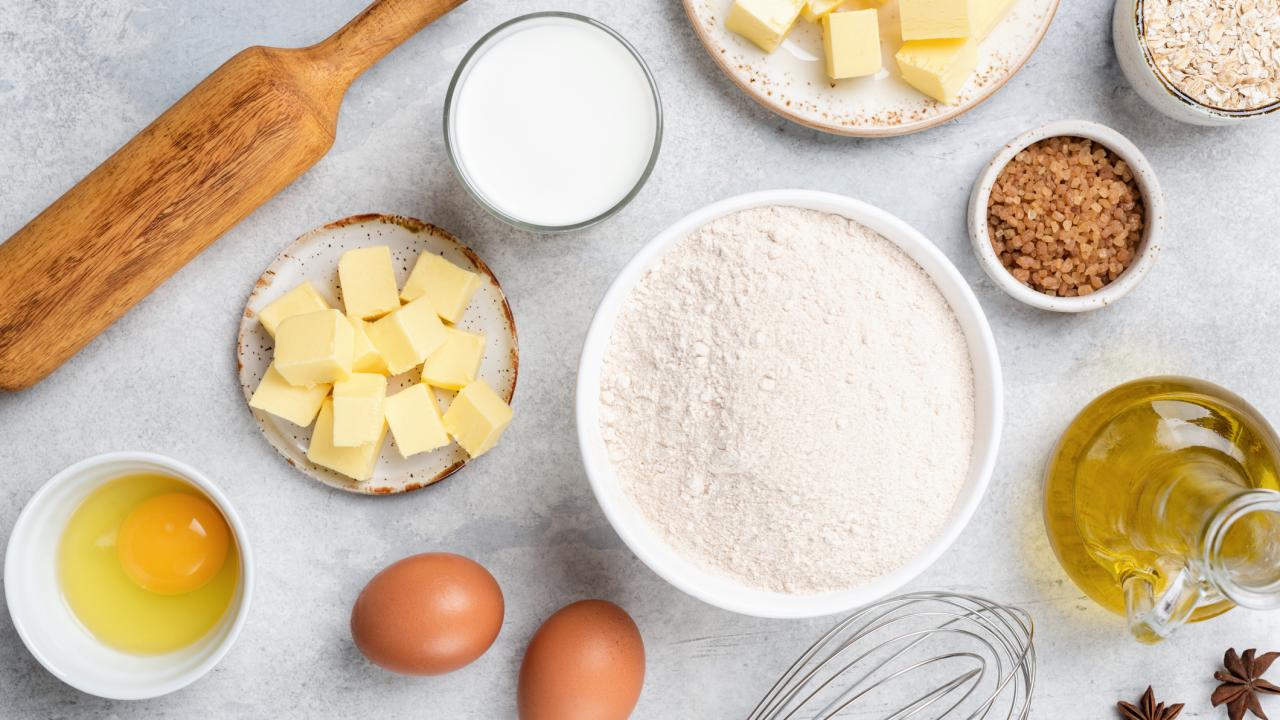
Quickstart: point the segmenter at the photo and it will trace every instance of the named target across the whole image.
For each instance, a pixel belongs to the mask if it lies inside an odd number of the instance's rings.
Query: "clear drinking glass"
[[[650,69],[634,46],[612,28],[594,19],[574,13],[554,11],[529,13],[504,22],[487,33],[467,51],[454,74],[447,91],[444,109],[444,139],[450,162],[461,182],[473,199],[494,216],[515,227],[539,233],[553,233],[573,231],[595,225],[620,211],[639,193],[650,176],[659,156],[663,132],[662,106],[658,87]],[[646,165],[632,188],[615,204],[596,216],[566,225],[542,225],[525,221],[506,212],[485,196],[468,172],[466,165],[459,153],[456,116],[458,94],[476,60],[491,46],[509,35],[533,24],[564,20],[584,23],[603,31],[620,43],[633,57],[645,76],[652,95],[655,117],[655,128],[652,148]]]

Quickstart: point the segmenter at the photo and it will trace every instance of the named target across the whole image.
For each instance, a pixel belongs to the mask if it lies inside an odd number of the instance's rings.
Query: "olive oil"
[[[1052,546],[1068,575],[1087,595],[1108,609],[1129,614],[1132,630],[1141,640],[1158,640],[1182,622],[1208,619],[1240,603],[1262,608],[1280,606],[1280,442],[1265,420],[1242,399],[1209,383],[1185,378],[1155,377],[1124,384],[1095,399],[1071,422],[1052,455],[1046,473],[1045,520]]]

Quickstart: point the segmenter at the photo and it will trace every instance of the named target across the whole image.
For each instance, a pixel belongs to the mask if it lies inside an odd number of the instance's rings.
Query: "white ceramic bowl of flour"
[[[843,196],[807,190],[775,190],[744,195],[718,202],[681,219],[645,246],[618,276],[605,295],[589,329],[580,361],[576,400],[579,441],[590,484],[606,516],[625,543],[650,568],[679,589],[706,602],[728,610],[761,617],[793,618],[818,616],[846,611],[892,594],[920,574],[946,551],[965,527],[981,501],[994,466],[1003,418],[1002,382],[996,347],[983,311],[966,282],[946,257],[926,238],[898,218],[869,205]],[[620,315],[648,270],[673,246],[713,221],[742,211],[773,206],[798,208],[836,215],[855,221],[895,246],[924,271],[951,310],[960,330],[973,374],[973,420],[971,452],[955,499],[936,530],[913,555],[883,574],[851,587],[819,592],[785,592],[755,587],[693,558],[673,545],[647,518],[625,487],[611,460],[601,425],[607,411],[601,399],[606,357]],[[932,439],[920,436],[918,443],[927,449]]]

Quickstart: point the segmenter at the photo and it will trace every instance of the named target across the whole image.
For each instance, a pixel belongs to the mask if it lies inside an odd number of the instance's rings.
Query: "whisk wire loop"
[[[845,699],[852,690],[847,691],[825,708],[817,713],[816,717],[833,718],[861,697],[896,679],[911,674],[916,670],[934,664],[961,657],[975,659],[980,665],[938,686],[916,699],[887,719],[909,718],[963,685],[971,678],[980,677],[985,667],[985,660],[974,653],[951,653],[946,655],[930,658],[901,669],[884,678],[881,683],[860,690],[852,697]],[[971,695],[975,686],[971,686],[957,704]]]
[[[922,630],[893,638],[871,648],[833,673],[814,690],[801,704],[802,706],[812,699],[832,683],[843,678],[843,675],[889,646],[912,637],[918,638],[886,659],[879,667],[873,667],[854,680],[849,682],[848,686],[831,704],[839,703],[842,698],[855,691],[866,681],[872,677],[881,669],[936,632],[932,630]],[[933,660],[950,659],[958,657],[973,657],[985,670],[985,657],[971,653],[953,653]],[[883,678],[877,685],[887,684],[907,671],[926,665],[926,661]],[[823,666],[835,657],[835,655],[823,662]],[[856,640],[865,635],[861,634],[851,639]],[[847,643],[844,648],[853,646]],[[794,715],[795,711],[788,718]]]
[[[994,712],[1008,720],[1027,720],[1035,679],[1034,622],[1027,612],[971,595],[923,590],[868,605],[843,619],[814,643],[783,673],[748,716],[748,720],[828,720],[850,711],[867,718],[892,697],[903,697],[902,685],[926,688],[924,692],[885,715],[885,720],[909,720],[929,711],[932,718],[984,720]]]

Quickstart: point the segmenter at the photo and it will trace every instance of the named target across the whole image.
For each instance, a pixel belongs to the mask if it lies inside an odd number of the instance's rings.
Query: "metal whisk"
[[[781,677],[755,708],[747,720],[813,720],[852,716],[890,720],[913,718],[1027,719],[1035,677],[1034,626],[1031,616],[1020,608],[1007,607],[979,597],[943,592],[916,592],[877,602],[845,618],[809,648]]]

